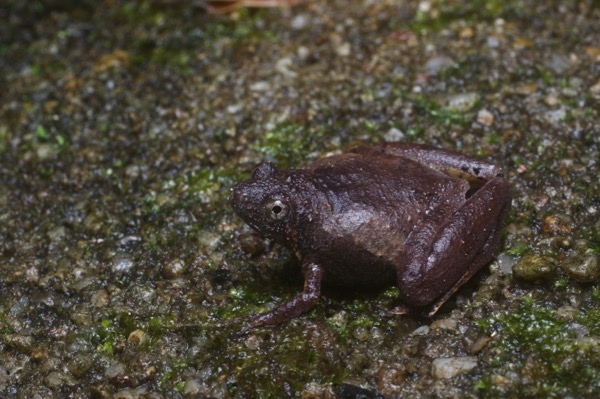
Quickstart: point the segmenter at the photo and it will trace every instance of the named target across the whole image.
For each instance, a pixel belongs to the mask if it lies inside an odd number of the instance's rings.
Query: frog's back
[[[311,233],[313,237],[319,237],[319,242],[311,243],[311,249],[317,250],[316,256],[322,258],[326,269],[330,269],[336,280],[346,284],[381,285],[394,282],[396,274],[398,255],[405,251],[404,243],[410,233],[432,207],[440,206],[442,201],[450,213],[464,202],[464,195],[468,188],[466,182],[451,177],[406,158],[386,155],[374,156],[365,156],[361,154],[347,153],[336,156],[321,159],[306,168],[317,193],[328,205],[320,216],[319,231]]]
[[[448,208],[457,208],[464,202],[466,193],[469,187],[466,181],[452,177],[407,158],[384,154],[374,155],[367,155],[352,153],[323,158],[307,167],[316,190],[324,194],[331,205],[333,213],[344,212],[345,209],[355,207],[379,209],[383,212],[409,214],[421,212],[430,207],[439,197],[444,196]]]

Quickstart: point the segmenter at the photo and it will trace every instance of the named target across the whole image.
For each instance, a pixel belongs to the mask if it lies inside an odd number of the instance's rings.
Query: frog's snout
[[[238,183],[232,187],[230,196],[229,197],[229,201],[236,211],[239,205],[242,200],[243,194],[242,196],[241,191],[239,188],[240,184]]]
[[[247,191],[246,185],[242,182],[237,184],[232,188],[230,197],[230,201],[235,211],[239,214],[243,209],[247,209],[248,205],[250,201],[250,197]]]

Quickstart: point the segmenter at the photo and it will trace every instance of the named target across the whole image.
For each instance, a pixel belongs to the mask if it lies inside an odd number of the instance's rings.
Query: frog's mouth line
[[[260,232],[260,230],[254,223],[246,221],[247,224],[253,229],[258,232]]]

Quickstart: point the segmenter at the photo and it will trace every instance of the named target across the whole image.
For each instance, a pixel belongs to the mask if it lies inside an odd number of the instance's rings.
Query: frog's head
[[[269,238],[285,245],[293,245],[294,229],[296,202],[293,197],[295,191],[292,186],[292,180],[289,174],[279,170],[271,162],[264,162],[256,165],[251,179],[233,186],[231,202],[236,213],[255,230]]]

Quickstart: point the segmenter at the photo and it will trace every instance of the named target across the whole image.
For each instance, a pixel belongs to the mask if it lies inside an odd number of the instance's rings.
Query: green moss
[[[214,193],[215,191],[226,192],[241,178],[241,176],[238,169],[232,167],[222,166],[214,168],[203,168],[188,175],[184,176],[181,180],[176,183],[175,188],[180,185],[183,184],[190,188],[187,190],[191,193]]]
[[[569,287],[570,283],[571,283],[569,279],[565,278],[558,278],[554,283],[554,287],[557,289],[565,289]]]
[[[167,43],[159,47],[144,41],[137,43],[134,54],[133,60],[139,67],[148,63],[154,63],[166,67],[172,67],[184,76],[189,76],[191,72],[189,65],[192,56],[191,52],[193,48],[183,48],[173,43]]]
[[[374,121],[368,120],[367,119],[364,123],[365,129],[370,133],[376,132],[376,131],[380,130],[380,127],[378,123]]]
[[[113,355],[116,348],[122,348],[124,345],[130,333],[136,329],[134,317],[131,313],[121,313],[101,320],[99,325],[92,333],[89,340],[102,352],[109,355]]]
[[[592,294],[592,298],[598,303],[600,303],[600,287],[596,286],[597,287],[592,287],[591,294]]]
[[[4,129],[0,129],[0,153],[4,152],[8,149],[9,145],[9,140],[12,135],[11,134],[8,130]]]
[[[234,377],[228,385],[229,393],[235,397],[243,397],[251,393],[251,396],[268,398],[285,397],[286,391],[300,392],[308,382],[326,384],[339,379],[340,374],[344,374],[344,365],[332,358],[328,352],[315,348],[315,341],[321,333],[313,330],[302,332],[293,326],[288,326],[276,344],[265,354],[262,343],[269,339],[269,331],[258,331],[253,333],[259,346],[248,347],[244,342],[232,342],[220,363],[223,368],[234,370]]]
[[[589,237],[589,250],[593,253],[600,254],[600,225],[598,222],[597,224],[589,228],[589,233],[590,234],[583,235]],[[585,226],[584,229],[585,230]]]
[[[105,319],[100,322],[100,326],[96,330],[92,337],[92,342],[97,345],[100,350],[105,353],[109,355],[113,354],[116,343],[119,339],[120,335],[117,327],[112,320]]]
[[[129,49],[134,64],[145,68],[148,64],[164,68],[172,68],[183,76],[190,76],[197,67],[193,64],[198,62],[198,54],[218,54],[243,48],[251,41],[273,40],[275,36],[272,32],[265,28],[261,20],[261,12],[249,12],[245,9],[240,9],[236,14],[236,19],[207,14],[198,7],[192,7],[188,4],[172,4],[165,6],[159,3],[150,1],[144,1],[135,4],[125,3],[115,9],[115,18],[131,26],[131,30],[138,29],[153,32],[164,32],[164,40],[154,40],[155,35],[146,35],[135,41]],[[189,12],[197,12],[195,25],[178,26],[185,34],[166,33],[174,21],[190,21]],[[109,50],[114,47],[112,43],[108,43]],[[229,57],[218,57],[221,59]]]
[[[249,10],[246,8],[240,8],[236,13],[235,19],[213,15],[205,21],[202,27],[202,34],[213,41],[212,45],[216,44],[216,40],[223,38],[231,39],[234,46],[242,45],[250,39],[276,41],[276,37],[275,33],[267,29],[264,25],[263,17],[264,13],[263,10]]]
[[[46,130],[43,125],[38,125],[36,129],[36,133],[38,140],[42,141],[43,142],[47,141],[49,136]]]
[[[491,145],[501,144],[502,142],[502,138],[499,134],[491,133],[490,134],[486,134],[485,137],[486,142]]]
[[[221,167],[205,167],[173,179],[165,180],[159,192],[149,192],[143,198],[142,208],[146,217],[146,222],[144,232],[145,244],[151,250],[156,251],[163,247],[181,242],[183,237],[191,238],[222,221],[226,214],[230,212],[228,205],[228,197],[232,186],[243,177],[240,171],[231,166],[223,166]],[[165,224],[169,223],[170,216],[181,209],[194,210],[197,223],[193,226],[179,226],[180,230],[174,229],[172,225],[165,229]]]
[[[553,83],[554,79],[553,75],[552,74],[547,68],[542,65],[539,64],[535,66],[535,69],[537,73],[537,77],[541,80],[542,80],[545,85],[549,85]]]
[[[66,138],[61,134],[57,132],[52,131],[48,131],[43,125],[38,125],[36,128],[36,138],[39,143],[48,143],[54,141],[59,152],[64,152],[68,147],[68,143]],[[2,145],[1,143],[2,137],[2,133],[0,133],[0,149]]]
[[[419,96],[415,101],[417,108],[426,114],[428,118],[432,119],[436,123],[441,125],[447,127],[453,124],[464,125],[468,124],[464,113],[455,109],[444,107],[441,106],[423,96]]]
[[[522,243],[524,244],[519,244],[507,250],[507,253],[512,256],[521,256],[525,254],[529,249],[529,245]]]
[[[411,24],[411,30],[420,34],[424,34],[440,31],[456,21],[492,21],[506,14],[522,13],[523,9],[521,2],[515,1],[487,0],[476,0],[464,3],[450,2],[442,0],[432,1],[431,9],[440,11],[436,13],[424,12],[418,9]]]
[[[1,337],[6,334],[10,334],[14,333],[14,329],[11,327],[12,323],[10,318],[6,313],[3,307],[1,307],[0,310],[0,337]]]
[[[406,131],[406,137],[412,140],[413,140],[419,137],[422,137],[424,133],[424,126],[418,124],[408,128]]]
[[[559,315],[553,305],[535,301],[531,296],[526,296],[517,310],[498,314],[480,323],[491,335],[497,337],[493,345],[494,357],[485,375],[477,384],[483,397],[537,397],[544,398],[573,396],[578,397],[585,396],[594,397],[600,394],[600,364],[597,359],[597,342],[587,340],[578,333],[578,327]],[[596,300],[590,307],[581,309],[582,313],[575,321],[589,330],[589,338],[598,333],[600,312],[598,307],[600,302]],[[497,376],[509,376],[510,383],[496,384]]]
[[[185,383],[182,379],[182,376],[186,370],[190,367],[188,363],[185,359],[175,358],[171,360],[173,360],[166,369],[160,378],[160,384],[167,387],[173,387],[177,392],[182,392]]]
[[[229,290],[229,296],[230,302],[228,308],[219,308],[218,320],[225,320],[248,315],[254,313],[261,313],[269,310],[274,306],[280,305],[298,293],[302,288],[302,278],[300,274],[295,275],[294,271],[295,261],[284,255],[278,263],[270,266],[269,274],[269,278],[257,278],[254,274],[256,271],[245,263],[239,266],[239,279],[245,282],[243,285],[239,285]],[[297,279],[291,279],[290,276],[297,276]]]
[[[397,289],[391,289],[374,296],[371,300],[360,298],[333,304],[331,297],[324,296],[310,313],[296,320],[276,327],[254,329],[248,336],[238,340],[228,338],[228,334],[236,334],[234,325],[230,330],[219,332],[219,336],[227,341],[226,351],[219,352],[216,356],[207,352],[194,360],[206,366],[216,365],[226,374],[233,375],[228,384],[229,392],[233,397],[242,397],[249,394],[254,397],[285,397],[286,385],[291,392],[300,392],[305,388],[307,383],[326,384],[339,383],[345,380],[349,372],[344,362],[339,361],[345,348],[344,344],[354,339],[353,334],[359,329],[369,330],[375,327],[387,330],[390,325],[397,322],[393,319],[382,318],[379,311],[384,307],[381,302],[391,302],[396,299]],[[229,312],[232,316],[242,316],[254,311],[261,311],[284,302],[286,295],[294,295],[301,287],[301,281],[295,286],[282,287],[281,280],[274,278],[275,296],[270,287],[266,287],[263,279],[255,288],[246,285],[243,289],[237,288],[229,291],[234,303]],[[346,315],[337,320],[332,315],[332,309],[337,316],[342,309]],[[265,302],[264,298],[268,299],[268,306],[262,306]]]
[[[265,158],[274,160],[282,167],[289,167],[293,165],[301,164],[311,152],[315,152],[322,144],[322,140],[326,135],[326,129],[320,129],[314,132],[309,132],[304,126],[296,124],[280,125],[272,130],[265,133],[257,142],[254,147],[255,150],[263,154]]]
[[[144,208],[143,206],[144,213],[148,214],[152,214],[158,212],[160,208],[156,200],[156,194],[154,193],[149,193],[144,196],[143,200]]]

